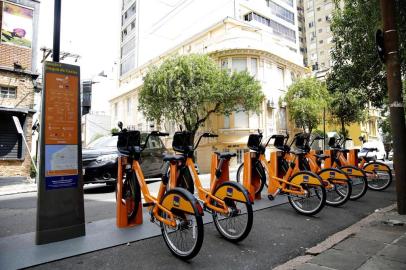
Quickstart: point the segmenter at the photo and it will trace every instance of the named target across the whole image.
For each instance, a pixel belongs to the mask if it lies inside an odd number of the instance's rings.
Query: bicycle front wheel
[[[255,184],[255,195],[257,195],[261,194],[266,182],[266,174],[264,168],[261,166],[263,165],[257,165],[252,168],[252,174],[255,173],[260,177],[259,182]],[[236,176],[236,179],[238,183],[243,184],[243,179],[244,163],[242,163],[238,168]]]
[[[376,191],[380,191],[384,190],[389,187],[392,181],[392,174],[391,170],[388,165],[385,164],[381,162],[371,162],[373,163],[369,163],[364,166],[364,170],[366,174],[368,182],[368,188],[369,188]]]
[[[132,170],[128,172],[127,171],[125,178],[122,188],[122,199],[124,203],[125,201],[127,212],[127,216],[128,220],[130,220],[134,218],[137,214],[139,206],[139,204],[141,201],[141,193],[139,184],[137,180],[135,172]]]
[[[305,190],[305,194],[301,195],[295,194],[294,191],[301,191],[298,187],[291,185],[287,187],[294,192],[288,193],[288,198],[289,202],[294,209],[299,213],[305,215],[314,215],[321,211],[324,206],[326,202],[326,191],[323,185],[321,178],[317,175],[313,173],[309,172],[302,171],[293,175],[289,180],[290,183],[301,186]]]
[[[237,242],[241,241],[247,237],[251,230],[253,222],[253,211],[251,202],[249,198],[248,191],[240,184],[233,182],[225,182],[217,187],[214,193],[214,196],[223,201],[226,205],[228,209],[228,213],[226,214],[220,213],[213,211],[212,214],[215,226],[219,233],[226,239],[232,242]],[[216,205],[215,200],[212,205]]]
[[[196,256],[200,250],[203,242],[204,233],[203,230],[203,224],[201,207],[191,193],[186,190],[180,188],[176,188],[167,192],[163,198],[162,205],[173,214],[177,225],[173,227],[161,222],[161,231],[166,244],[173,255],[183,260],[187,260]],[[165,212],[161,211],[160,214],[165,219],[169,218]]]
[[[325,187],[326,191],[326,204],[330,206],[335,206],[333,207],[341,206],[349,200],[352,193],[352,188],[350,180],[348,176],[344,172],[334,168],[328,168],[320,171],[318,174],[321,177],[323,181],[328,181],[328,185]]]
[[[366,194],[368,187],[367,179],[366,175],[363,170],[360,169],[354,166],[344,166],[339,168],[346,173],[350,178],[352,187],[352,193],[350,199],[351,200],[356,200],[362,197]]]

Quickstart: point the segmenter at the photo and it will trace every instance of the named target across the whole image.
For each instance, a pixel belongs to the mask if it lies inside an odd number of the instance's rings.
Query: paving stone
[[[305,263],[300,266],[295,268],[295,270],[336,270],[333,268],[331,268],[314,264],[310,263]]]
[[[393,226],[392,229],[386,227],[380,228],[375,228],[369,227],[365,229],[362,230],[355,235],[355,238],[360,238],[389,244],[391,243],[405,233],[403,231],[393,230]]]
[[[382,257],[378,256],[375,256],[370,259],[357,270],[402,270],[406,269],[406,264],[401,263],[396,261],[388,260]]]
[[[378,255],[384,257],[385,259],[397,261],[402,263],[406,264],[406,247],[395,245],[388,245],[388,246],[384,248],[381,252],[378,253]]]
[[[360,266],[367,261],[368,257],[362,254],[355,254],[351,252],[340,250],[331,249],[322,253],[309,261],[309,263],[315,264],[339,270],[349,270],[356,269]]]
[[[383,243],[376,241],[359,238],[351,237],[334,246],[333,249],[342,250],[353,253],[355,253],[367,255],[374,255],[378,252],[382,250],[386,245]]]

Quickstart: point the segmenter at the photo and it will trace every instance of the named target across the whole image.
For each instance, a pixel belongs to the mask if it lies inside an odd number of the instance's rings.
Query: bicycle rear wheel
[[[392,181],[392,174],[391,170],[388,165],[385,164],[381,162],[374,162],[366,164],[363,168],[366,174],[368,182],[368,188],[369,188],[376,191],[380,191],[384,190],[389,187]]]
[[[262,191],[266,182],[266,176],[265,171],[262,166],[263,165],[258,165],[258,167],[254,165],[256,167],[252,168],[252,170],[256,170],[256,173],[259,175],[260,179],[259,183],[256,185],[255,186],[255,195],[261,194]],[[243,184],[243,179],[244,163],[242,163],[238,168],[236,176],[236,179],[238,183]]]
[[[127,216],[128,220],[130,220],[134,218],[137,214],[139,206],[139,202],[141,201],[141,193],[138,181],[137,181],[135,172],[132,169],[131,171],[126,173],[125,179],[122,188],[122,199],[125,203],[127,207]]]
[[[294,195],[293,193],[288,195],[289,202],[294,209],[299,213],[305,215],[314,215],[321,211],[324,206],[326,202],[326,191],[323,185],[321,178],[317,175],[310,172],[306,172],[302,171],[295,174],[289,179],[289,182],[294,184],[299,185],[307,192],[303,195]],[[292,186],[288,187],[293,191],[299,191],[299,188]]]
[[[199,209],[201,208],[197,201],[190,192],[180,188],[176,188],[167,192],[163,198],[162,205],[173,214],[177,225],[174,227],[169,226],[162,222],[160,224],[162,234],[166,244],[173,255],[183,260],[187,260],[196,256],[200,250],[202,245],[204,236],[203,227],[202,214]],[[168,219],[167,213],[160,211],[161,216],[166,219]]]
[[[348,176],[343,172],[337,169],[333,168],[326,168],[317,173],[322,179],[324,181],[328,181],[328,186],[326,186],[326,204],[330,206],[334,206],[335,207],[340,206],[347,202],[350,198],[352,192],[352,188],[350,180]]]
[[[229,212],[228,214],[224,214],[213,211],[212,214],[215,226],[219,233],[226,239],[232,242],[237,242],[241,241],[247,237],[251,230],[253,222],[253,214],[252,205],[249,198],[247,190],[240,184],[233,182],[225,182],[217,187],[214,193],[214,196],[225,202],[225,203],[228,208]],[[214,201],[212,205],[217,205]]]
[[[354,166],[343,166],[339,168],[346,173],[350,178],[352,187],[352,193],[350,197],[350,200],[356,200],[362,197],[366,194],[368,187],[367,178],[364,171]]]

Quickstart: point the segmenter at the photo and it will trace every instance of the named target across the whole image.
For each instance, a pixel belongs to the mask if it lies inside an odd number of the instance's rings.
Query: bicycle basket
[[[300,149],[305,149],[306,147],[306,142],[308,138],[306,134],[301,134],[297,136],[295,142],[295,146]]]
[[[328,144],[330,148],[334,148],[336,145],[336,138],[335,137],[331,137],[329,140]]]
[[[258,151],[259,149],[260,144],[262,139],[262,135],[258,134],[250,134],[248,139],[248,143],[247,144],[248,148],[254,151]]]
[[[135,130],[133,131],[129,131],[121,133],[118,136],[117,147],[120,153],[128,153],[131,147],[139,147],[140,145],[140,132]]]
[[[281,149],[285,148],[284,147],[285,136],[281,135],[273,135],[274,140],[274,144],[273,144],[275,148]]]
[[[193,141],[193,135],[191,132],[187,131],[177,131],[179,132],[175,132],[173,139],[172,146],[173,150],[177,152],[185,153],[193,149],[194,142]]]

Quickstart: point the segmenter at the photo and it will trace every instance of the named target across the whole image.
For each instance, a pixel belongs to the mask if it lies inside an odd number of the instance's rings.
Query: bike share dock
[[[159,227],[149,222],[145,222],[137,226],[121,229],[116,226],[116,218],[112,218],[86,223],[86,235],[81,237],[71,239],[42,245],[35,245],[35,232],[11,236],[0,238],[0,269],[4,270],[24,268],[83,254],[146,239],[162,235]],[[256,200],[253,206],[253,210],[256,211],[286,203],[287,203],[287,198],[283,196],[276,198],[273,202],[266,199],[266,192],[265,189],[261,200]],[[204,224],[212,223],[212,216],[205,212],[203,219]],[[143,220],[149,220],[149,213],[143,210]],[[207,177],[207,182],[204,180],[204,186],[208,185],[210,180]]]

